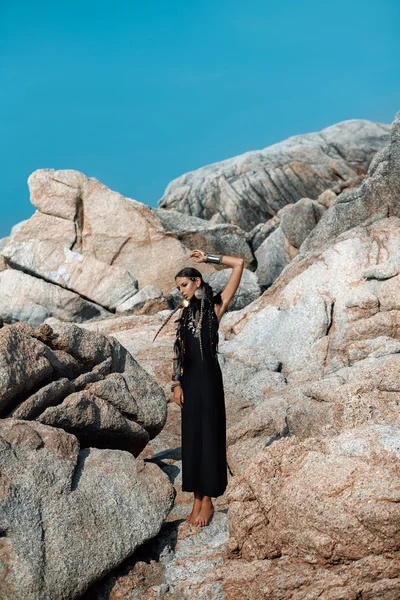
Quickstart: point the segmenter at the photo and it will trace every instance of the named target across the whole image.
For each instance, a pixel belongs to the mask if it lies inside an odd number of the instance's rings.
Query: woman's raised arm
[[[237,257],[223,255],[220,264],[233,268],[227,284],[223,291],[221,293],[222,305],[219,305],[218,310],[218,317],[220,321],[227,308],[237,290],[240,282],[244,266],[244,259]],[[191,251],[189,257],[194,258],[198,262],[203,262],[205,257],[205,253],[198,249]]]

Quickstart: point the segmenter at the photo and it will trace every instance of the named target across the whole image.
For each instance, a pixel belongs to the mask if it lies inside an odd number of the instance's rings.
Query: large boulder
[[[350,365],[374,351],[375,345],[367,345],[366,340],[385,335],[387,343],[397,339],[397,329],[393,325],[397,310],[396,291],[400,281],[399,274],[385,280],[378,274],[376,280],[370,271],[364,272],[367,266],[384,266],[400,255],[400,218],[390,216],[365,227],[356,227],[340,235],[331,246],[321,252],[307,256],[300,262],[295,259],[283,272],[273,285],[258,299],[231,317],[228,333],[232,339],[227,342],[226,350],[231,352],[240,347],[269,348],[271,352],[282,364],[282,372],[292,381],[316,376],[321,377],[332,371]]]
[[[2,419],[0,423],[0,575],[0,595],[3,600],[27,599],[48,600],[53,597],[62,600],[79,598],[92,582],[97,580],[132,554],[137,547],[157,534],[173,503],[173,489],[166,475],[155,465],[134,457],[126,451],[91,448],[82,451],[76,437],[60,429],[17,419]]]
[[[355,226],[367,225],[390,216],[400,216],[400,205],[398,200],[400,192],[400,181],[399,177],[400,163],[400,111],[396,116],[393,123],[390,138],[390,143],[384,147],[376,154],[371,163],[368,172],[368,176],[359,187],[343,192],[336,200],[333,206],[325,214],[302,247],[298,259],[302,258],[311,252],[320,251],[334,240],[340,234]]]
[[[8,268],[0,272],[0,316],[5,322],[12,323],[23,320],[33,326],[38,326],[51,316],[61,320],[78,323],[101,317],[111,316],[111,312],[96,304],[87,300],[78,294],[62,287],[16,269]]]
[[[244,268],[241,280],[237,290],[229,305],[229,310],[238,310],[249,304],[260,296],[261,291],[257,275],[253,272]],[[232,268],[225,268],[203,278],[211,285],[215,294],[222,291],[226,287],[232,272]]]
[[[49,280],[72,289],[77,285],[79,293],[88,294],[87,299],[99,302],[98,284],[115,286],[112,274],[121,280],[121,272],[127,282],[130,276],[133,287],[131,295],[137,292],[134,281],[138,281],[139,289],[149,284],[156,285],[168,294],[173,284],[173,278],[177,270],[186,265],[188,252],[176,236],[166,234],[160,220],[151,208],[111,190],[95,179],[73,170],[40,169],[32,173],[28,180],[32,203],[38,210],[28,221],[22,222],[1,252],[10,264]],[[121,296],[129,297],[124,290]],[[99,294],[104,299],[107,293]],[[124,300],[118,297],[119,304]],[[161,255],[165,260],[159,261]]]
[[[0,416],[32,420],[64,429],[76,435],[82,446],[95,446],[99,448],[114,448],[127,450],[136,456],[143,450],[149,440],[157,435],[163,428],[167,415],[165,395],[162,390],[148,374],[116,340],[95,332],[87,331],[75,325],[51,319],[51,325],[43,324],[36,330],[24,323],[7,325],[0,329]]]
[[[261,285],[267,289],[277,278],[283,270],[291,261],[291,257],[288,251],[284,234],[280,226],[268,235],[256,250],[255,255],[257,259],[257,269],[256,273]]]
[[[240,256],[245,261],[245,266],[250,268],[254,266],[254,257],[247,241],[245,232],[238,227],[224,223],[221,224],[180,213],[180,211],[160,209],[155,209],[155,212],[160,219],[166,231],[175,233],[188,249],[193,249],[200,248],[206,252],[217,254]]]
[[[314,198],[329,188],[339,191],[353,180],[366,173],[369,165],[376,152],[382,149],[389,140],[390,125],[361,120],[348,120],[326,128],[319,132],[294,136],[261,150],[251,152],[186,173],[169,184],[159,204],[160,208],[173,209],[192,216],[208,219],[218,215],[218,221],[236,225],[247,231],[276,214],[283,206],[305,197]]]
[[[12,241],[3,249],[3,256],[11,266],[70,290],[96,303],[108,310],[115,310],[116,306],[125,302],[138,292],[137,280],[125,269],[108,265],[92,257],[51,242],[41,240],[29,241],[22,242]]]
[[[400,430],[394,425],[374,425],[348,431],[335,438],[327,439],[309,439],[302,442],[286,439],[273,444],[256,456],[242,475],[232,480],[229,494],[230,552],[235,558],[239,556],[247,561],[282,558],[293,559],[289,573],[301,572],[303,564],[320,566],[317,572],[326,573],[314,581],[314,591],[325,598],[353,598],[352,591],[355,583],[359,594],[380,582],[383,598],[394,598],[391,594],[393,583],[382,572],[377,579],[372,568],[370,574],[366,570],[363,582],[359,576],[359,561],[368,561],[374,566],[378,566],[384,556],[390,556],[394,567],[398,591],[400,579],[400,547],[399,466]],[[334,586],[339,565],[349,565],[356,579],[347,583],[348,589],[341,589],[341,595],[329,595],[329,589]],[[260,588],[266,583],[271,597],[289,598],[306,596],[291,596],[289,590],[278,594],[279,584],[275,571],[268,579],[259,581]]]

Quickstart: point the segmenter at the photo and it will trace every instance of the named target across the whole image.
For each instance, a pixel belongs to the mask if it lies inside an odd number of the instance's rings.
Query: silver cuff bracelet
[[[220,264],[222,259],[222,255],[215,255],[208,253],[206,253],[206,257],[204,260],[205,263],[213,263]]]

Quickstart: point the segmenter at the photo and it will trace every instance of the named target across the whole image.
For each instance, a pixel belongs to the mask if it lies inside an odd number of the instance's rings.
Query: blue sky
[[[1,189],[0,238],[7,235],[12,225],[31,216],[34,210],[29,201],[27,178],[37,168],[77,169],[132,198],[155,207],[169,181],[187,171],[251,150],[261,148],[296,134],[315,131],[345,119],[363,118],[390,123],[400,106],[399,48],[400,4],[397,0],[338,0],[331,2],[320,0],[219,0],[118,1],[86,0],[19,2],[0,0],[0,157]]]

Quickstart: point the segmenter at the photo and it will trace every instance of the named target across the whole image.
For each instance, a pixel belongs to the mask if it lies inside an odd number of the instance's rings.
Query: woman
[[[224,290],[214,296],[210,285],[202,279],[202,274],[195,268],[187,267],[178,272],[175,278],[178,289],[184,298],[183,302],[169,316],[156,334],[155,338],[176,311],[181,307],[174,346],[174,364],[171,389],[173,390],[175,403],[181,408],[182,460],[182,490],[195,493],[192,510],[186,521],[196,525],[208,525],[214,510],[211,497],[217,497],[223,494],[227,485],[225,404],[222,375],[217,356],[219,323],[238,287],[241,279],[244,263],[243,259],[229,256],[212,255],[199,250],[194,250],[188,255],[197,262],[222,264],[232,268],[230,278]]]

